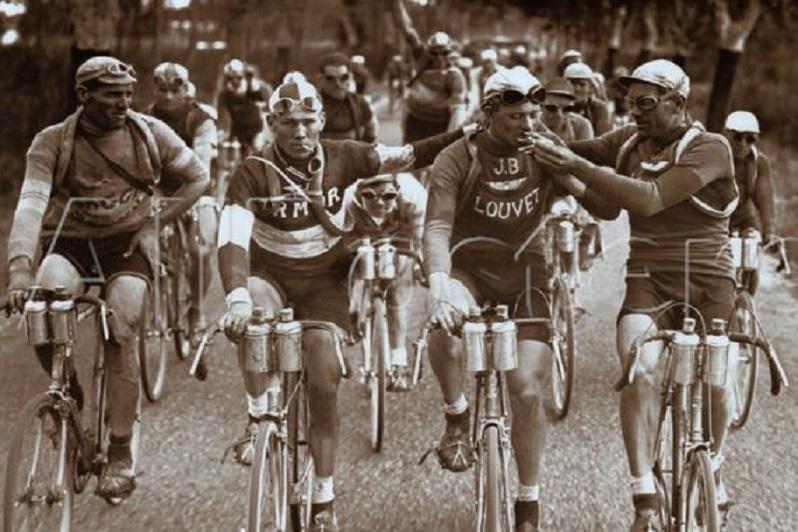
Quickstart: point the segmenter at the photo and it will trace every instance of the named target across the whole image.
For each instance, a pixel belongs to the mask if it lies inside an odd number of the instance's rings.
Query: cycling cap
[[[537,88],[541,87],[540,81],[523,66],[517,66],[510,69],[503,69],[496,72],[489,77],[485,83],[484,90],[485,98],[487,98],[493,93],[498,93],[511,90],[517,91],[523,94],[530,94]]]
[[[568,49],[562,54],[561,59],[574,58],[580,59],[581,61],[582,56],[581,52],[575,49]]]
[[[281,84],[293,83],[300,82],[308,82],[305,76],[302,72],[298,71],[291,71],[286,73],[283,79]]]
[[[637,67],[630,76],[623,76],[619,80],[622,85],[627,87],[634,82],[638,82],[650,84],[665,88],[676,92],[685,98],[688,97],[690,90],[690,80],[682,68],[670,61],[662,59],[658,59],[643,64]]]
[[[346,66],[348,70],[350,63],[350,58],[346,54],[339,52],[333,52],[322,57],[319,64],[319,68],[322,73],[327,66],[337,67]]]
[[[79,66],[76,73],[76,86],[80,86],[89,81],[94,80],[104,84],[128,84],[137,82],[135,70],[132,66],[110,56],[97,56],[89,59]]]
[[[756,117],[753,113],[746,111],[734,111],[728,115],[724,127],[730,130],[739,132],[760,133],[760,129],[758,121]]]
[[[353,55],[351,59],[351,63],[354,64],[364,65],[365,64],[365,60],[364,56],[360,55]]]
[[[230,76],[238,76],[243,77],[245,73],[245,65],[241,60],[237,59],[233,59],[226,64],[225,65],[223,71],[225,75]]]
[[[473,67],[473,61],[471,58],[467,57],[461,57],[463,56],[456,58],[455,62],[456,66],[462,69],[469,69]]]
[[[357,189],[360,189],[364,187],[367,187],[382,183],[397,183],[398,174],[394,173],[388,173],[386,174],[380,174],[373,176],[361,179],[357,181]]]
[[[586,64],[581,62],[576,62],[567,66],[564,71],[564,77],[568,79],[582,79],[593,80],[593,72],[591,68]]]
[[[481,52],[480,57],[481,61],[497,61],[498,57],[497,52],[493,49],[486,49]]]
[[[572,99],[576,99],[571,82],[567,79],[563,77],[555,77],[548,81],[544,86],[547,95],[553,95],[565,97]]]
[[[448,34],[442,31],[438,31],[433,34],[429,37],[427,41],[427,45],[431,48],[443,48],[448,49],[452,48],[452,41]]]
[[[322,112],[322,105],[315,87],[306,81],[296,80],[280,85],[273,93],[269,100],[269,112],[276,114],[281,114],[293,111],[297,108],[307,111],[316,112]]]
[[[188,70],[185,66],[171,62],[164,62],[159,64],[154,71],[154,78],[156,82],[186,84],[189,80],[189,74]]]

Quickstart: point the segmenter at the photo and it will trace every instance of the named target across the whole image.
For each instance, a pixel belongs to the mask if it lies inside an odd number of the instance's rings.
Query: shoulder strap
[[[619,150],[616,160],[616,171],[621,173],[623,166],[628,163],[628,158],[631,152],[637,144],[640,136],[635,132],[623,143]]]
[[[151,129],[147,119],[138,113],[129,110],[128,118],[133,122],[144,138],[153,171],[153,179],[155,184],[159,183],[162,170],[162,164],[159,149],[154,135]]]
[[[92,138],[84,137],[91,149],[96,153],[122,178],[131,186],[146,193],[151,196],[155,194],[152,187],[131,173],[125,168],[109,158],[95,143]]]

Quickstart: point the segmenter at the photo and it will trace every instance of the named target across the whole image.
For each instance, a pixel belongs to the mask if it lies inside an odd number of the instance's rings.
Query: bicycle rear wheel
[[[683,492],[687,530],[694,531],[716,532],[720,530],[720,521],[717,506],[714,477],[711,467],[709,454],[706,449],[697,449],[690,454],[686,472],[685,488]]]
[[[567,282],[560,276],[555,282],[551,294],[550,312],[552,337],[551,341],[552,353],[552,387],[555,418],[559,420],[565,418],[568,412],[571,400],[574,380],[575,337],[574,316],[570,293]]]
[[[169,293],[168,300],[168,310],[169,328],[171,332],[176,354],[180,360],[185,360],[191,353],[189,312],[191,301],[191,288],[189,280],[189,258],[184,243],[185,239],[181,237],[182,231],[176,231],[171,243],[174,249],[170,250]]]
[[[660,415],[655,448],[653,472],[659,504],[659,525],[662,530],[669,530],[671,525],[671,505],[670,496],[672,488],[673,459],[672,454],[672,441],[673,433],[671,423],[671,405],[663,404]]]
[[[750,414],[754,399],[757,381],[758,367],[758,351],[755,346],[739,344],[737,371],[734,377],[734,401],[731,428],[736,430],[742,428],[746,423]],[[732,332],[738,332],[755,336],[757,332],[754,302],[749,293],[741,290],[737,295],[731,327]]]
[[[370,381],[370,398],[371,426],[370,439],[372,450],[379,453],[383,446],[385,419],[386,363],[390,354],[390,347],[385,304],[381,297],[375,297],[373,301],[371,334],[372,346],[371,353],[372,357],[371,362],[373,364]]]
[[[13,438],[7,459],[3,503],[3,528],[7,531],[28,530],[69,531],[74,500],[71,460],[72,453],[69,447],[69,423],[58,411],[57,400],[45,395],[32,398],[26,406]]]
[[[289,431],[289,440],[288,444],[291,457],[290,472],[291,483],[289,488],[291,525],[293,532],[307,532],[310,528],[310,520],[312,489],[315,476],[314,462],[310,450],[308,437],[309,417],[309,409],[302,382],[297,380],[301,378],[300,373],[291,373],[286,375],[284,387],[285,394],[290,394],[298,382],[300,387],[297,391],[293,403],[289,405],[288,423]]]
[[[146,298],[142,306],[139,335],[139,356],[141,379],[145,395],[150,402],[156,403],[162,398],[165,387],[167,368],[167,355],[165,337],[164,333],[166,329],[166,314],[168,306],[169,278],[165,275],[160,275],[157,281],[159,286],[151,291],[150,297]]]
[[[287,489],[288,471],[285,444],[279,437],[277,427],[273,421],[262,423],[256,441],[256,452],[252,466],[249,487],[248,523],[247,532],[274,531],[286,531]]]

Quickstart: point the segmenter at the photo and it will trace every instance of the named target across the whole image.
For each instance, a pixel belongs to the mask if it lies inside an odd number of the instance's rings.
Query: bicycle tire
[[[172,335],[176,355],[179,360],[185,360],[191,353],[189,312],[192,294],[189,276],[190,258],[187,252],[185,243],[187,239],[180,224],[175,224],[175,229],[171,239],[169,253],[169,290],[168,305],[169,329]]]
[[[25,407],[11,444],[7,458],[3,502],[3,530],[8,531],[35,529],[69,531],[71,527],[71,521],[74,499],[71,460],[73,454],[70,448],[69,421],[59,413],[56,399],[46,395],[40,395],[31,399]],[[25,517],[32,517],[29,510],[37,507],[52,511],[53,522],[31,526],[18,523],[15,517],[23,518],[22,523],[26,523]],[[44,473],[43,482],[47,488],[39,495],[30,481],[38,478],[38,472]],[[25,453],[30,451],[30,442],[35,458],[30,467],[25,467]],[[53,454],[54,468],[43,468],[45,456]],[[27,437],[31,435],[28,429],[34,429],[34,442],[27,441]],[[48,420],[53,424],[50,431],[44,430]],[[58,471],[62,471],[60,480]]]
[[[280,440],[277,427],[274,422],[269,421],[261,424],[256,441],[256,450],[252,465],[249,486],[248,513],[247,532],[259,532],[265,530],[271,530],[282,531],[286,530],[287,492],[287,468],[284,442]]]
[[[672,443],[671,406],[663,403],[659,418],[659,422],[655,444],[654,465],[652,469],[654,477],[656,492],[659,502],[659,509],[658,514],[660,529],[668,531],[671,527],[671,521],[672,509],[670,496],[672,488]]]
[[[384,442],[385,420],[386,361],[390,355],[390,346],[384,300],[378,296],[373,299],[372,310],[372,361],[374,378],[371,379],[370,386],[371,395],[370,402],[371,424],[370,439],[371,447],[374,452],[381,452]]]
[[[165,337],[164,310],[168,308],[168,277],[162,274],[158,279],[159,285],[157,295],[155,290],[150,291],[149,297],[145,297],[142,307],[139,332],[138,345],[141,380],[146,397],[152,403],[157,403],[162,398],[165,388],[167,369],[167,355]]]
[[[567,283],[562,277],[558,277],[553,284],[551,296],[550,311],[552,335],[551,345],[552,349],[552,389],[554,418],[559,421],[567,416],[571,402],[574,383],[575,336],[574,313],[569,289]]]
[[[289,436],[288,446],[291,452],[291,484],[289,489],[291,526],[293,532],[307,532],[310,528],[310,517],[312,497],[312,489],[315,476],[314,462],[310,450],[308,437],[309,417],[309,406],[304,391],[304,384],[300,383],[301,388],[297,393],[296,398],[289,407],[288,414]],[[297,373],[287,374],[284,388],[288,394],[293,388],[293,384],[301,375]]]
[[[705,449],[699,448],[689,454],[684,494],[684,504],[687,530],[693,531],[716,532],[720,531],[720,520],[717,505],[714,477],[711,467],[709,452]]]
[[[502,525],[503,521],[502,486],[501,474],[502,468],[499,446],[499,430],[495,425],[488,425],[483,431],[479,454],[481,463],[485,465],[482,469],[483,476],[484,502],[482,506],[482,515],[477,516],[481,524],[480,530],[484,532],[499,532],[503,531]]]
[[[758,371],[758,350],[756,346],[746,345],[739,345],[737,370],[734,379],[734,409],[731,422],[731,429],[736,430],[741,429],[747,422],[754,402]],[[746,291],[740,291],[736,296],[733,318],[732,331],[756,336],[757,331],[755,305],[751,295]]]

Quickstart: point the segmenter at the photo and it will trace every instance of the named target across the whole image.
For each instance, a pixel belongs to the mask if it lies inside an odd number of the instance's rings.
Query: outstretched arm
[[[772,236],[775,228],[775,218],[774,193],[771,175],[771,165],[766,157],[760,155],[756,163],[758,167],[754,195],[754,202],[760,217],[763,236],[766,242]]]
[[[419,35],[413,26],[412,20],[409,15],[404,5],[403,0],[395,0],[393,6],[393,12],[394,20],[396,24],[402,32],[405,38],[412,48],[414,50],[423,46],[423,43]]]

